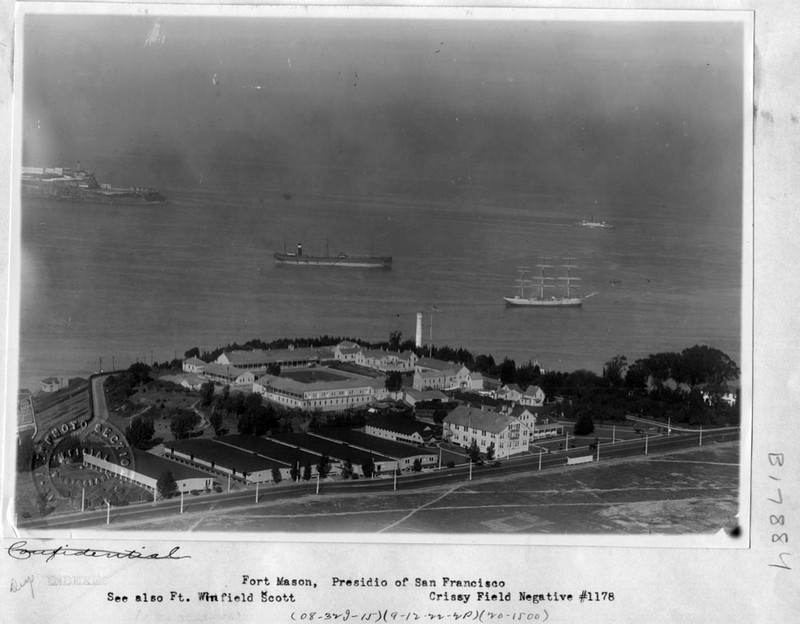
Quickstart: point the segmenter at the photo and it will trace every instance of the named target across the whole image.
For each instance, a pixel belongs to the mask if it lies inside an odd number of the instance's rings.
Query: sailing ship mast
[[[571,263],[576,259],[568,256],[568,258],[564,258],[564,260],[567,264],[561,265],[567,269],[567,276],[558,279],[564,280],[566,285],[566,299],[570,299],[570,288],[571,282],[578,281],[581,279],[571,277],[571,268],[578,268]]]
[[[524,290],[525,286],[530,285],[526,282],[525,278],[528,267],[524,266],[520,266],[518,269],[520,276],[517,280],[519,284],[519,293],[518,298],[523,299],[524,297]]]
[[[553,265],[548,264],[548,258],[546,257],[541,258],[541,263],[537,265],[540,269],[539,291],[539,299],[543,301],[545,297],[544,292],[545,287],[551,287],[551,284],[545,284],[545,280],[551,280],[554,278],[545,276],[545,269],[553,268]]]

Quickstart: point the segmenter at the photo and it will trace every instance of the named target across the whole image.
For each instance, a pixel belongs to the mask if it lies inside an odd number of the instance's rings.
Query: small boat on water
[[[326,248],[326,255],[312,255],[304,254],[302,244],[298,243],[296,252],[275,252],[274,257],[278,263],[283,265],[306,266],[344,267],[359,268],[374,268],[391,269],[392,263],[392,256],[353,255],[341,253],[332,256]]]
[[[571,275],[571,270],[576,267],[571,262],[575,258],[565,258],[566,265],[561,265],[567,269],[567,276],[555,278],[546,275],[545,270],[554,267],[547,263],[547,258],[543,258],[541,263],[536,266],[540,268],[538,280],[534,282],[526,279],[527,267],[520,267],[520,277],[517,281],[519,288],[518,294],[512,297],[503,297],[506,304],[510,306],[541,307],[581,307],[584,300],[596,294],[592,293],[586,296],[575,296],[571,289],[579,287],[575,282],[581,279]],[[564,294],[560,296],[545,297],[545,288],[555,288],[555,284],[547,283],[556,280],[564,282]],[[534,293],[526,296],[526,288],[532,288]]]
[[[576,224],[583,227],[598,229],[612,229],[615,227],[613,225],[604,221],[595,221],[592,214],[590,220],[582,220]]]

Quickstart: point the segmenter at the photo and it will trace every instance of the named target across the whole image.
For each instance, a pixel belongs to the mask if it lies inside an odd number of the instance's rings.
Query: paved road
[[[91,383],[92,406],[94,419],[101,421],[104,421],[108,420],[108,411],[103,388],[103,382],[111,375],[98,375],[92,378]]]
[[[655,436],[634,440],[620,441],[615,444],[600,445],[600,463],[605,459],[644,456],[646,445],[648,454],[661,454],[699,446],[701,441],[698,432]],[[545,469],[565,466],[567,457],[579,457],[597,453],[584,448],[505,460],[500,467],[472,466],[473,479],[532,472]],[[26,521],[18,526],[24,530],[102,527],[107,521],[107,509]],[[193,512],[224,509],[256,504],[254,488],[230,493],[184,497],[185,510]],[[405,474],[397,479],[397,490],[406,492],[432,486],[458,482],[469,478],[470,466],[460,466],[455,468],[416,474]],[[149,519],[174,515],[180,512],[181,503],[179,499],[111,508],[110,522]],[[387,492],[393,488],[393,478],[347,481],[322,481],[319,495],[344,492]],[[259,489],[259,502],[283,500],[314,493],[316,489],[316,480],[299,484],[283,484],[279,486],[265,486]],[[739,440],[738,428],[702,432],[702,444]],[[586,469],[593,464],[584,464],[571,469]]]

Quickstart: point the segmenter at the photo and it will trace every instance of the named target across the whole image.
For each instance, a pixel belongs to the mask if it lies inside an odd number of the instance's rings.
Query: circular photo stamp
[[[57,498],[70,498],[82,510],[95,508],[107,503],[113,506],[126,505],[135,483],[130,479],[135,469],[134,453],[123,432],[109,422],[80,419],[58,425],[39,438],[34,447],[31,471],[38,497],[37,503],[41,513],[46,514]]]

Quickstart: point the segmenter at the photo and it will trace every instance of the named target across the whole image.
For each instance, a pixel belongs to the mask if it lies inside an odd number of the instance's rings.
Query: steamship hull
[[[392,257],[361,256],[353,256],[345,254],[334,256],[327,256],[299,255],[295,253],[275,252],[274,257],[278,264],[296,266],[323,267],[377,268],[386,269],[391,269],[392,263]]]

